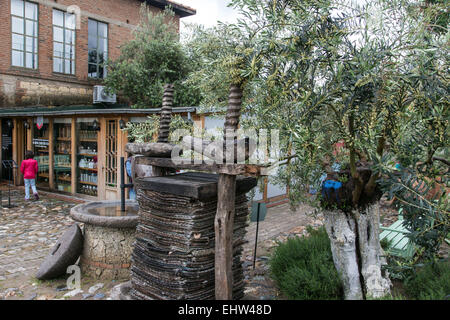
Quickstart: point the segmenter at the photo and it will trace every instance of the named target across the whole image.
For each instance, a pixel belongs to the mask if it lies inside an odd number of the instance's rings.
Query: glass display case
[[[71,192],[71,126],[72,120],[69,118],[55,118],[53,128],[54,126],[54,162],[55,184],[55,188],[59,191],[67,192]]]
[[[98,180],[97,157],[98,143],[97,139],[98,135],[98,128],[94,122],[99,121],[95,118],[78,118],[76,131],[78,140],[77,149],[77,192],[83,194],[93,196],[97,196],[98,188]]]
[[[48,119],[43,119],[43,123],[40,129],[36,126],[37,122],[37,118],[35,118],[34,121],[33,139],[32,143],[33,147],[33,151],[35,155],[34,159],[38,161],[38,173],[36,177],[36,185],[39,187],[50,188],[49,181],[49,123]]]

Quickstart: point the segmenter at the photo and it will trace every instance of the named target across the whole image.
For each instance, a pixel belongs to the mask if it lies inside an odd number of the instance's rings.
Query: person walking
[[[28,150],[25,154],[25,160],[22,161],[20,170],[24,177],[25,191],[25,200],[30,200],[30,194],[29,189],[31,186],[35,199],[35,200],[39,200],[39,196],[36,187],[35,181],[36,175],[38,171],[38,162],[34,159],[34,155],[33,151]]]

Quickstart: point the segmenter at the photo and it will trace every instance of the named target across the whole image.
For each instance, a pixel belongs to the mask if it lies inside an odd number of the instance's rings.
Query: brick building
[[[139,10],[144,1],[153,12],[161,11],[169,4],[175,12],[175,22],[179,25],[181,18],[196,14],[194,9],[166,0],[31,0],[0,0],[0,125],[2,150],[0,154],[0,160],[14,160],[18,165],[22,161],[25,150],[34,150],[40,168],[37,179],[38,188],[95,197],[101,199],[115,198],[119,191],[117,162],[121,156],[125,156],[124,147],[128,137],[119,128],[124,122],[143,119],[150,113],[158,112],[158,109],[136,110],[125,104],[93,104],[93,87],[101,84],[106,71],[101,64],[107,58],[114,60],[120,53],[120,46],[131,37],[131,33],[139,21]],[[1,178],[14,180],[17,185],[23,181],[19,170],[9,170],[2,167]],[[195,108],[185,108],[176,111],[182,113],[192,112]]]

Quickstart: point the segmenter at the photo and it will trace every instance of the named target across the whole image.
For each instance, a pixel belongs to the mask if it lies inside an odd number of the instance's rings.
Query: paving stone
[[[79,294],[83,293],[83,290],[79,289],[75,289],[71,291],[70,291],[63,295],[65,296],[62,297],[73,297]]]
[[[56,288],[57,293],[58,292],[66,291],[68,290],[67,286],[63,285],[59,286]]]
[[[92,294],[82,294],[82,299],[85,300],[90,297],[92,297]]]
[[[98,299],[96,300],[103,299],[105,296],[105,294],[101,293],[97,293],[96,295],[95,293],[94,299]]]
[[[103,288],[104,284],[103,283],[99,283],[89,288],[88,291],[91,294],[93,294],[98,290],[102,288]]]
[[[33,294],[26,299],[28,300],[34,300],[37,296],[37,294],[35,293]]]

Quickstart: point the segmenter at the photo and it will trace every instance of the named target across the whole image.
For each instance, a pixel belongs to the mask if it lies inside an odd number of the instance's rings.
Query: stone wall
[[[84,241],[83,252],[81,258],[81,268],[83,275],[99,279],[130,279],[130,273],[131,256],[135,239],[135,228],[113,228],[103,227],[85,224],[84,229]]]

